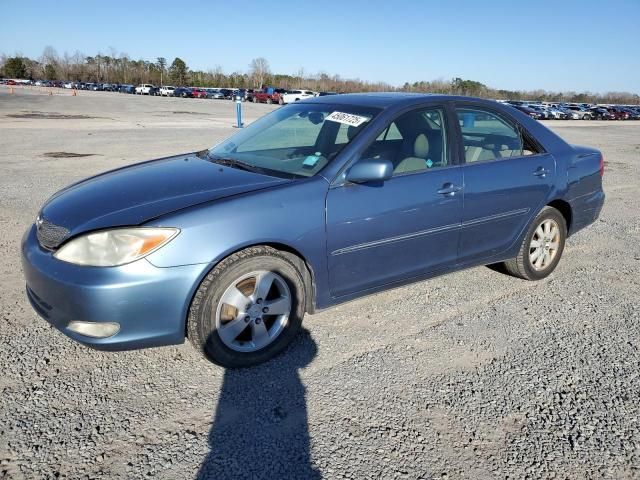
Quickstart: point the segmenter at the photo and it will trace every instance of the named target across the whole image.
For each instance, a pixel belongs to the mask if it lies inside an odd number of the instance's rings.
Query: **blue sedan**
[[[503,263],[508,273],[531,281],[549,276],[559,262],[568,236],[596,221],[604,202],[602,153],[591,148],[570,145],[536,121],[511,106],[473,98],[431,95],[378,93],[317,97],[279,108],[210,150],[150,161],[104,173],[67,187],[48,200],[22,240],[22,258],[28,297],[37,314],[73,339],[98,349],[122,350],[182,343],[186,337],[213,362],[226,367],[244,367],[265,361],[282,351],[299,330],[304,315],[351,299],[475,265]]]

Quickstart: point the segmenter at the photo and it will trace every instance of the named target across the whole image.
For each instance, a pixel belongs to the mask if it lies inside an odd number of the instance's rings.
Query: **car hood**
[[[122,226],[138,225],[159,216],[199,204],[231,196],[271,187],[289,181],[282,179],[223,166],[198,157],[193,153],[141,163],[107,172],[74,184],[62,190],[49,199],[40,212],[41,217],[68,230],[70,236],[90,230]]]

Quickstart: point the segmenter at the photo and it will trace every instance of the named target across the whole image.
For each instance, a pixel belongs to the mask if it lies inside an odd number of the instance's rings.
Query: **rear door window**
[[[475,108],[456,108],[456,115],[461,129],[464,151],[465,163],[471,163],[496,160],[535,153],[524,149],[522,137],[518,128],[498,115],[489,110],[473,107]]]

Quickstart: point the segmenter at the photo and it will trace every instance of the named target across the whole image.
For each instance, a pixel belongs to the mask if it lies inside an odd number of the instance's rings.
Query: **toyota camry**
[[[502,263],[506,272],[526,280],[537,281],[551,274],[560,260],[568,237],[596,220],[604,203],[602,154],[595,149],[569,144],[529,116],[508,105],[472,98],[433,95],[376,93],[327,96],[307,99],[275,110],[209,150],[148,161],[97,175],[56,192],[45,204],[21,242],[27,296],[38,315],[72,339],[97,349],[118,350],[177,344],[188,338],[209,360],[226,367],[243,367],[263,362],[282,351],[298,332],[305,314],[362,296],[472,266]]]

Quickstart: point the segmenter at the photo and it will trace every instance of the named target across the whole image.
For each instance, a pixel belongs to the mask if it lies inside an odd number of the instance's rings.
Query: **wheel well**
[[[247,245],[234,251],[229,253],[225,258],[238,252],[251,247],[263,246],[267,246],[296,257],[304,265],[304,281],[307,298],[311,301],[307,303],[306,312],[310,314],[315,314],[316,292],[316,288],[315,278],[313,270],[302,254],[295,249],[285,244],[270,242],[264,242],[251,245]],[[185,338],[188,337],[188,312],[184,323],[185,332]],[[197,286],[189,302],[189,309],[197,290]],[[207,272],[207,274],[216,267],[214,264]],[[206,275],[202,278],[207,278]]]
[[[305,258],[300,252],[286,244],[274,243],[264,243],[261,245],[265,245],[280,251],[288,253],[298,258],[304,266],[306,275],[304,279],[307,297],[309,301],[306,308],[307,312],[311,314],[315,313],[315,299],[316,287],[315,278],[313,270]]]
[[[572,214],[571,207],[569,203],[563,200],[558,199],[549,203],[548,206],[552,207],[558,210],[563,216],[565,220],[567,228],[567,231],[569,231],[571,226],[572,220]]]

